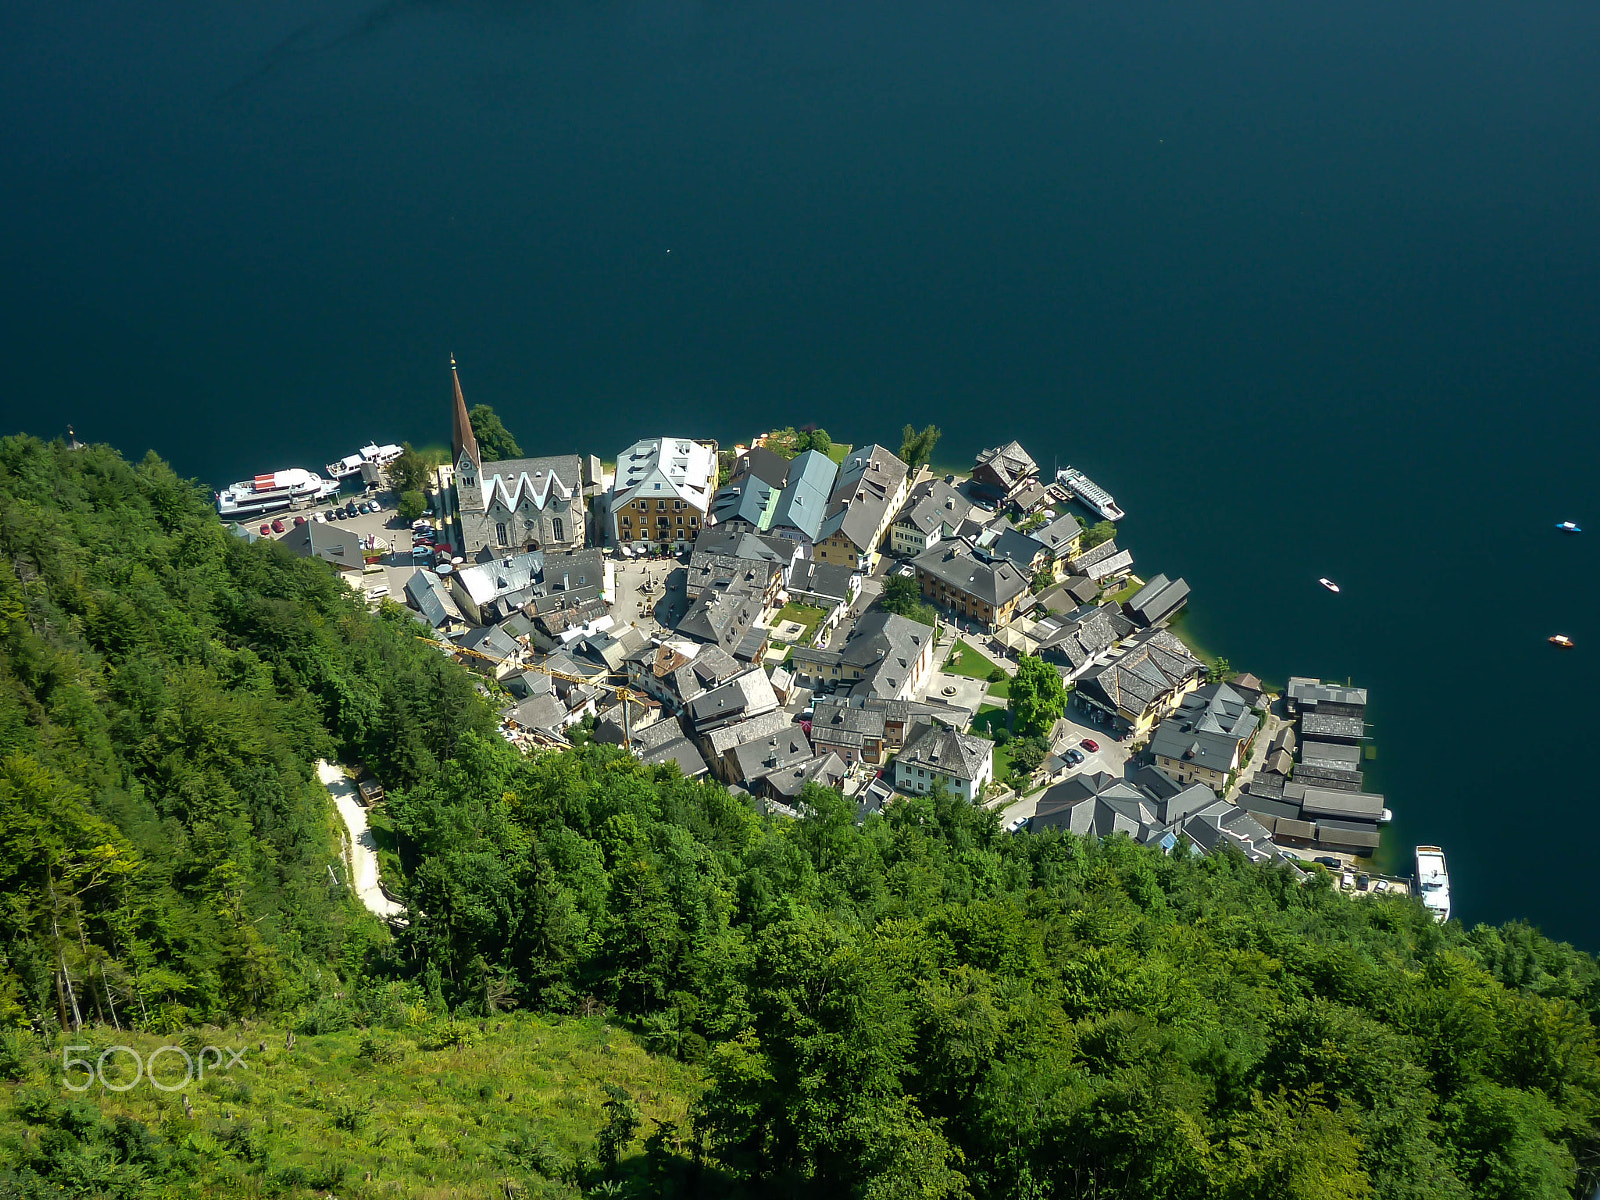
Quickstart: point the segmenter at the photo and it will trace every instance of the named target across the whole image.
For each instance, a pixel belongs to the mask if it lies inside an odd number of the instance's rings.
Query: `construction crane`
[[[657,702],[624,686],[613,684],[576,674],[562,671],[540,664],[531,664],[522,668],[576,684],[601,689],[615,696],[621,704],[625,738],[631,753],[631,702],[636,701],[646,708]],[[416,634],[418,640],[459,656],[471,656],[498,665],[503,665],[503,659],[451,643]]]

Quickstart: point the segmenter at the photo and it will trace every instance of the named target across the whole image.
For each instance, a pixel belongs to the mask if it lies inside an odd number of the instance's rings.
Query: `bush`
[[[362,1059],[377,1065],[386,1065],[400,1062],[404,1057],[404,1048],[400,1043],[390,1038],[369,1034],[362,1041],[359,1054]]]
[[[1005,681],[1008,677],[1005,671],[996,665],[990,672],[987,678],[990,683],[997,683]]]
[[[0,1079],[13,1082],[22,1082],[29,1073],[32,1049],[28,1035],[18,1031],[8,1031],[0,1035]]]
[[[352,1028],[356,1022],[356,1013],[340,999],[329,996],[323,996],[318,998],[311,1008],[303,1015],[295,1028],[295,1033],[310,1036],[339,1032]]]
[[[398,503],[398,512],[400,517],[407,521],[414,521],[420,518],[427,510],[427,501],[423,492],[416,490],[408,490],[401,493]]]

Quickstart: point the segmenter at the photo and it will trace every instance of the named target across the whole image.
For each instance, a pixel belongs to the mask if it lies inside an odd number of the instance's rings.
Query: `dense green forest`
[[[1591,1194],[1599,1180],[1600,975],[1592,958],[1526,927],[1439,927],[1413,901],[1351,898],[1226,854],[1200,858],[1062,835],[1005,837],[993,817],[945,795],[905,800],[863,823],[836,793],[812,789],[805,820],[765,819],[725,791],[595,745],[526,759],[499,741],[467,675],[415,641],[403,611],[371,615],[321,566],[225,535],[201,494],[162,465],[16,438],[0,442],[1,737],[8,750],[0,791],[4,1022],[19,1029],[0,1050],[13,1101],[0,1137],[0,1195],[224,1195],[339,1185],[341,1195],[398,1195],[406,1119],[414,1159],[431,1091],[416,1089],[409,1117],[380,1125],[332,1105],[315,1130],[352,1168],[320,1178],[293,1163],[312,1118],[233,1094],[197,1110],[87,1108],[43,1068],[76,999],[85,1021],[163,1034],[261,1016],[288,1023],[320,1070],[371,1078],[495,1035],[505,1009],[618,1025],[672,1069],[684,1103],[652,1098],[648,1124],[619,1074],[587,1146],[535,1152],[513,1127],[528,1085],[485,1078],[477,1122],[433,1151],[491,1194],[788,1195],[1005,1198],[1554,1197]],[[391,935],[328,878],[338,834],[309,764],[322,755],[370,765],[388,785],[410,923]],[[481,1136],[489,1119],[511,1122],[499,1143]],[[517,1052],[545,1053],[548,1032]]]

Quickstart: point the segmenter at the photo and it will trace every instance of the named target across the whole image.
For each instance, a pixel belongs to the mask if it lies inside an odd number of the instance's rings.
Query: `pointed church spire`
[[[481,459],[476,439],[471,426],[456,366],[456,362],[452,352],[450,360],[454,393],[453,428],[453,462],[459,465],[464,450],[469,453],[474,465],[481,469]]]

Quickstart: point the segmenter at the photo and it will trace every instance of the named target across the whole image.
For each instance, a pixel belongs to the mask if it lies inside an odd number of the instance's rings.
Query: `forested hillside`
[[[0,1152],[20,1191],[59,1183],[84,1195],[232,1194],[338,1185],[341,1197],[425,1193],[418,1163],[434,1154],[453,1194],[649,1194],[1032,1198],[1549,1198],[1592,1193],[1597,1181],[1600,977],[1593,959],[1527,929],[1438,927],[1414,901],[1351,898],[1225,854],[1201,859],[1062,835],[1005,837],[992,817],[945,795],[907,800],[857,826],[852,804],[813,788],[806,820],[766,820],[725,791],[596,745],[525,759],[496,739],[463,674],[411,640],[407,617],[369,618],[320,568],[223,535],[195,493],[162,466],[13,439],[0,444],[5,743],[3,882],[8,1024],[60,1022],[53,963],[78,980],[79,1004],[149,1029],[271,1013],[304,1036],[261,1069],[290,1071],[293,1052],[373,1080],[381,1121],[300,1093],[317,1116],[230,1092],[202,1096],[192,1118],[168,1099],[98,1117],[48,1097],[39,1037],[23,1037],[0,1061],[18,1084]],[[447,1126],[423,1087],[383,1075],[418,1056],[459,1054],[511,1007],[620,1023],[673,1068],[685,1110],[658,1097],[646,1126],[619,1086],[589,1146],[525,1153],[551,1103],[508,1078],[484,1079],[475,1128],[454,1075]],[[372,763],[390,786],[411,924],[391,940],[326,883],[335,841],[308,763],[323,754]],[[320,1176],[296,1160],[310,1139],[350,1169]],[[92,1190],[58,1163],[102,1163]]]
[[[431,778],[466,731],[492,729],[492,719],[461,672],[412,637],[411,621],[374,619],[324,564],[294,558],[273,542],[246,545],[217,522],[207,495],[152,456],[135,468],[104,446],[78,451],[17,436],[0,441],[0,943],[0,1020],[71,1023],[75,1003],[83,1019],[167,1029],[297,1003],[327,963],[357,965],[374,927],[328,875],[340,856],[336,820],[309,764],[320,756],[366,762],[399,784]]]

